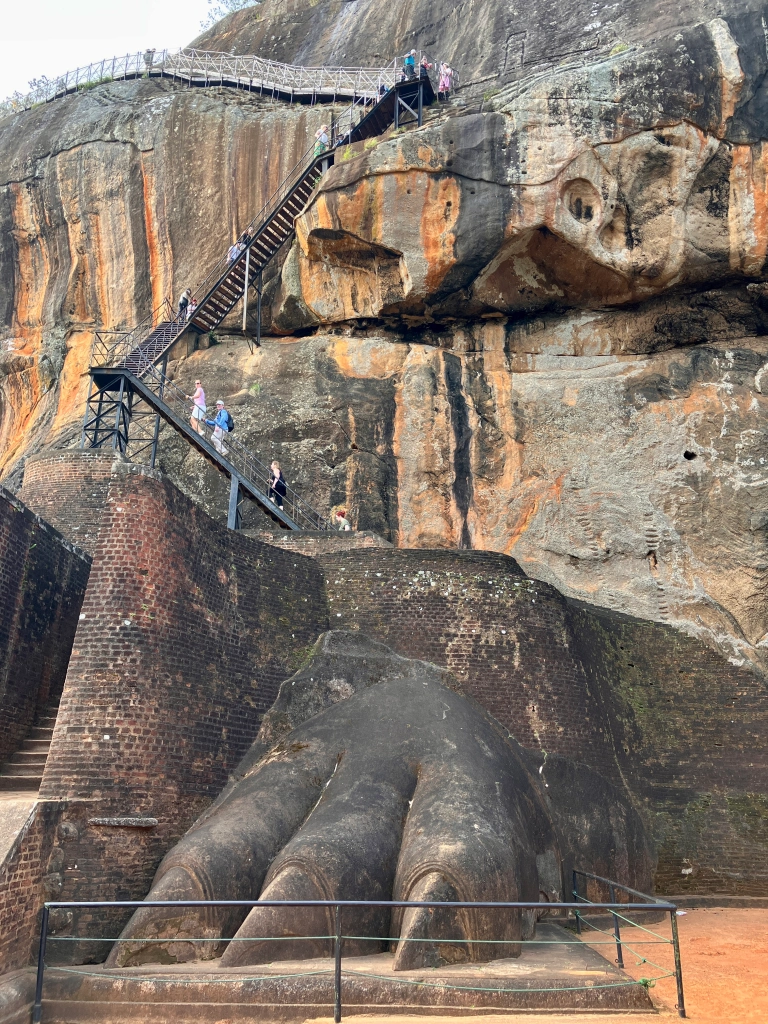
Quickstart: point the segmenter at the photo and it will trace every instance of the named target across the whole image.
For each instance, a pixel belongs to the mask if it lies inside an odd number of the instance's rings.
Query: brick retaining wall
[[[112,450],[73,449],[48,451],[31,457],[26,461],[20,496],[27,506],[62,533],[66,538],[90,554],[94,552],[113,465],[116,455]]]
[[[33,723],[37,710],[61,693],[90,568],[90,560],[86,554],[65,541],[62,536],[30,511],[12,494],[0,486],[0,712],[0,764],[18,748]]]
[[[221,527],[159,474],[118,463],[111,479],[101,530],[41,790],[41,799],[70,801],[65,818],[76,837],[61,848],[62,899],[142,897],[162,856],[220,790],[256,735],[262,715],[273,702],[280,682],[294,671],[309,646],[328,625],[323,573],[310,558],[269,546]],[[119,827],[89,823],[93,817],[157,818],[156,828]]]
[[[618,783],[627,781],[661,848],[656,890],[666,893],[711,892],[766,896],[768,890],[768,690],[765,681],[675,628],[570,601],[546,584],[526,578],[512,558],[493,552],[401,550],[324,554],[317,557],[326,574],[332,624],[363,631],[407,655],[431,660],[452,670],[467,688],[522,744],[587,762]]]

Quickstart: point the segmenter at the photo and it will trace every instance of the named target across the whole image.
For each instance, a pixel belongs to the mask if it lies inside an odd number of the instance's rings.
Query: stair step
[[[48,751],[27,751],[19,750],[12,754],[8,763],[31,765],[44,766],[48,755]]]
[[[43,751],[47,752],[50,747],[50,740],[44,739],[39,740],[28,738],[23,741],[21,749],[25,751]]]
[[[40,725],[35,725],[31,730],[29,736],[30,739],[46,739],[50,740],[52,738],[53,730],[53,726],[49,727]]]
[[[29,765],[17,763],[12,759],[4,765],[0,771],[0,777],[4,776],[41,778],[44,765],[34,764]]]
[[[17,776],[4,775],[0,774],[0,791],[35,791],[39,790],[42,779],[42,775],[37,777]]]

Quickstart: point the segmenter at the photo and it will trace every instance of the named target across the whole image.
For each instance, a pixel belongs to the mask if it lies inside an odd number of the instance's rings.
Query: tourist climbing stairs
[[[240,301],[244,304],[243,324],[250,286],[256,285],[259,332],[262,275],[265,267],[292,236],[296,219],[309,202],[323,173],[333,164],[337,152],[346,146],[378,135],[403,121],[421,124],[423,111],[436,97],[428,76],[397,80],[390,87],[356,98],[344,113],[332,121],[328,149],[312,148],[296,165],[261,210],[193,292],[189,306],[175,311],[168,300],[130,331],[97,333],[91,360],[91,386],[82,437],[82,446],[102,447],[108,444],[130,458],[131,426],[135,406],[143,402],[156,416],[155,436],[142,439],[154,466],[161,417],[232,480],[228,524],[236,529],[240,521],[239,508],[243,493],[255,501],[279,527],[290,529],[329,530],[328,521],[292,492],[281,510],[269,498],[269,470],[235,438],[227,437],[225,450],[208,435],[201,435],[189,423],[189,400],[165,375],[165,362],[172,347],[188,330],[206,334],[217,328]]]
[[[59,700],[58,698],[43,709],[21,746],[0,769],[0,789],[3,793],[16,792],[38,791],[42,780],[58,711]]]

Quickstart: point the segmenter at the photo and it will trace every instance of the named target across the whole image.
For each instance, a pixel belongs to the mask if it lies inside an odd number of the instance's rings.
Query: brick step
[[[48,755],[47,751],[16,751],[9,759],[8,764],[14,764],[37,765],[44,768]]]
[[[42,780],[42,775],[34,776],[18,776],[4,775],[0,774],[0,791],[38,791]]]
[[[35,725],[30,731],[28,738],[35,740],[45,740],[50,741],[53,733],[53,727],[39,725]]]
[[[28,738],[23,741],[21,750],[26,751],[38,751],[47,752],[50,747],[50,739],[38,739]]]
[[[44,764],[31,764],[21,763],[11,760],[4,765],[0,771],[0,776],[29,777],[41,778],[43,773]]]

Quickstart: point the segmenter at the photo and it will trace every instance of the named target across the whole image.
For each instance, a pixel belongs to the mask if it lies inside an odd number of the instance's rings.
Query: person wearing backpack
[[[214,447],[220,454],[224,455],[228,454],[228,450],[224,445],[223,441],[224,435],[232,432],[234,428],[234,422],[230,414],[225,408],[223,400],[219,399],[216,403],[217,412],[214,420],[210,420],[206,419],[206,424],[213,427],[212,443]]]

